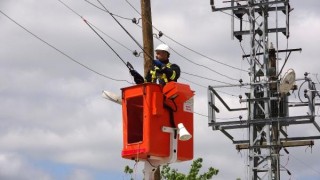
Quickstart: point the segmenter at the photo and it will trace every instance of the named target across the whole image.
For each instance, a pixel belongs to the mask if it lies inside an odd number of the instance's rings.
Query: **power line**
[[[109,10],[98,0],[97,0],[99,3],[104,9],[101,8],[91,2],[87,0],[85,0],[86,2],[99,9],[110,14],[113,18],[126,32],[137,44],[144,52],[145,53],[152,59],[154,58],[152,57],[146,53],[142,47],[126,29],[120,24]],[[198,63],[196,63],[182,55],[173,49],[171,48],[174,52],[185,59],[194,64],[200,66],[218,74],[229,79],[233,80],[238,81],[238,79],[233,78],[218,72],[214,70],[213,69],[206,66],[202,65]],[[132,7],[136,10],[135,11],[141,15],[131,4],[127,1],[131,7]],[[176,41],[171,38],[171,39],[177,43]],[[187,48],[186,46],[182,45],[183,46],[186,48]],[[191,50],[190,48],[187,49]],[[154,26],[153,27],[156,29]],[[160,39],[159,40],[162,42]],[[196,52],[195,50],[194,52]]]
[[[207,89],[208,87],[195,82],[185,78],[181,77],[179,78],[182,79],[191,83],[192,84],[194,84],[200,87]],[[237,97],[239,96],[235,95],[229,93],[223,92],[225,91],[215,90],[220,93],[222,93],[233,97]]]
[[[143,50],[142,46],[138,43],[136,41],[128,31],[120,24],[109,10],[98,0],[97,0],[104,9],[104,10],[101,8],[92,3],[87,0],[84,0],[87,2],[97,8],[106,12],[111,15],[114,19],[127,33],[138,45],[142,50]],[[192,63],[196,65],[200,66],[218,74],[229,79],[233,80],[238,81],[238,79],[233,78],[218,72],[214,70],[213,69],[198,63],[196,63],[182,55],[173,49],[171,48],[175,53]],[[201,77],[190,73],[186,73],[192,76]],[[127,1],[130,5],[130,6],[134,8],[137,13],[139,13],[131,4]],[[214,81],[222,83],[227,84],[227,83],[215,80],[212,81]],[[213,79],[208,79],[210,80],[212,80]],[[186,47],[183,45],[182,45],[182,46]],[[154,25],[153,27],[155,28]],[[172,37],[171,39],[173,40]],[[162,42],[160,39],[159,40]],[[190,47],[189,49],[191,50]],[[209,78],[205,78],[207,79]]]
[[[97,8],[109,14],[116,22],[126,33],[139,47],[144,53],[146,55],[152,59],[154,58],[152,57],[151,56],[151,55],[146,52],[142,46],[128,31],[115,17],[102,3],[98,0],[96,1],[105,9],[102,9],[96,5],[91,2],[87,0],[84,0],[84,1]]]
[[[129,20],[133,21],[132,20],[132,18],[128,18],[115,14],[113,14],[113,15],[122,19]]]
[[[223,63],[219,61],[209,57],[190,48],[180,43],[172,38],[165,34],[162,34],[166,37],[174,42],[187,49],[190,51],[191,51],[205,58],[220,64],[234,69],[245,72],[249,72],[248,71],[232,66],[225,63]]]
[[[314,171],[316,174],[320,175],[320,171],[317,170],[312,167],[303,161],[297,158],[291,154],[289,155],[291,156],[302,164]]]
[[[208,115],[200,114],[202,113],[193,112],[193,113],[204,117],[208,117]]]
[[[138,13],[141,17],[141,13],[127,0],[124,0]]]
[[[86,19],[87,22],[93,27],[106,36],[118,44],[126,49],[131,52],[135,52],[134,51],[130,49],[126,46],[115,39],[103,31],[92,23],[90,22]],[[63,1],[59,0],[57,0],[61,3],[67,8],[75,14],[82,19],[83,19],[83,16],[82,16],[77,12],[65,3]],[[119,17],[122,17],[120,16],[116,15]]]
[[[109,43],[106,42],[103,38],[90,24],[83,18],[82,18],[87,25],[89,26],[92,31],[94,31],[95,34],[108,46],[116,55],[124,64],[125,65],[127,66],[127,64],[121,57],[109,44]]]
[[[150,56],[150,55],[145,52],[143,48],[131,34],[127,31],[113,15],[99,0],[97,0],[99,3],[104,9],[104,10],[91,2],[87,0],[85,0],[86,2],[99,9],[107,13],[113,17],[113,18],[122,28],[136,43],[143,51],[146,55],[147,55],[152,59],[154,58]],[[232,78],[216,71],[206,66],[202,65],[198,63],[196,63],[185,57],[173,49],[171,48],[174,52],[185,59],[194,64],[202,67],[207,69],[220,75],[232,80],[236,80],[237,82],[237,79]]]
[[[82,16],[69,6],[60,0],[57,0],[61,3],[78,16],[83,19],[88,26],[98,35],[100,39],[104,41],[111,49],[120,59],[125,65],[125,63],[123,60],[106,41],[102,38],[100,34],[98,34],[96,30],[91,27],[97,27],[93,25],[94,24],[88,22],[87,20],[82,17],[84,16]],[[192,61],[183,56],[179,53],[173,50],[175,52],[182,57],[191,62],[197,65],[201,66],[219,74],[222,76],[226,77],[233,80],[238,80],[233,78],[232,78],[218,72],[212,69],[200,64],[196,63],[195,63]],[[106,9],[103,9],[90,2],[86,0],[85,1],[97,8],[103,11],[108,13],[118,22],[113,16],[113,14],[107,9],[106,8],[102,3],[101,5]],[[186,73],[192,76],[200,77],[202,76],[195,75],[190,73]],[[225,83],[223,82],[211,79],[205,78],[206,79],[222,83]],[[109,37],[111,36],[109,36],[102,31],[97,28],[99,31],[103,33]],[[120,43],[118,43],[127,49],[129,49],[125,47],[125,46]],[[128,33],[128,32],[125,28],[124,30]],[[124,28],[120,23],[119,25]],[[117,41],[112,38],[113,40],[117,42]],[[141,46],[139,43],[138,45],[141,47]],[[97,1],[100,3],[102,2]],[[128,35],[131,36],[131,34]],[[134,40],[136,41],[135,38]]]
[[[123,81],[128,83],[131,84],[133,84],[126,80],[124,80],[112,78],[96,71],[89,67],[81,63],[68,55],[54,46],[49,43],[38,36],[26,28],[10,17],[2,11],[0,9],[0,13],[4,15],[6,17],[11,21],[30,34],[34,37],[36,38],[47,45],[55,50],[66,57],[70,60],[85,68],[90,71],[101,76],[114,81]]]
[[[107,34],[99,28],[88,21],[87,20],[88,23],[100,32],[105,35],[112,40],[117,43],[121,46],[123,47],[132,53],[133,52],[135,51],[133,50],[132,50],[126,46],[110,36],[110,35]]]
[[[207,88],[207,86],[205,86],[190,80],[182,77],[179,78],[182,79],[196,85],[204,88]]]
[[[193,52],[205,58],[225,66],[238,70],[246,72],[249,72],[242,69],[229,65],[225,63],[223,63],[219,61],[209,57],[190,48],[177,41],[165,34],[154,26],[153,24],[152,26],[153,28],[159,32],[161,32],[163,36],[167,37],[169,39],[179,45],[187,49],[188,50]],[[127,0],[126,1],[141,17],[141,13]],[[148,23],[150,23],[149,21]]]
[[[222,76],[232,80],[238,81],[238,79],[233,78],[218,72],[218,71],[213,70],[213,69],[201,64],[197,63],[195,63],[195,62],[191,60],[179,53],[173,48],[171,47],[170,49],[178,55],[184,59],[198,66],[202,67],[211,71]],[[195,74],[186,73],[192,76],[199,77],[198,75],[193,75]],[[166,44],[166,43],[158,38],[155,38],[161,42]],[[140,27],[137,23],[137,27],[138,25],[141,29],[141,25]],[[219,82],[224,83],[224,82],[219,81]],[[216,81],[215,79],[214,81]]]
[[[70,10],[75,14],[81,18],[82,18],[82,16],[74,10],[71,8],[66,4],[62,1],[61,0],[57,0],[64,5],[64,6]]]
[[[216,71],[211,68],[209,68],[209,67],[195,62],[191,60],[179,53],[175,50],[172,48],[170,49],[176,53],[176,54],[190,62],[196,65],[204,68],[209,70],[213,72],[229,79],[232,80],[238,81],[238,79],[233,78],[229,76],[223,74]],[[158,39],[159,41],[163,42],[162,40]]]
[[[84,22],[88,25],[91,30],[104,42],[112,51],[123,63],[129,70],[133,70],[134,69],[132,65],[128,62],[126,63],[122,58],[111,46],[108,42],[104,40],[104,39],[90,24],[86,19],[81,16],[80,16]],[[79,15],[78,13],[77,13],[69,7],[64,3],[63,4],[75,13]],[[62,2],[60,0],[58,1]],[[101,2],[99,1],[98,1],[99,3]]]
[[[213,79],[201,76],[198,75],[185,72],[181,72],[184,74],[190,75],[196,77],[197,77],[208,80],[221,83],[229,85],[233,85],[232,84],[223,82],[218,80]]]
[[[229,15],[229,16],[237,18],[237,19],[241,20],[241,19],[234,15],[227,13],[223,11],[219,11],[222,13]],[[242,21],[249,22],[248,20],[243,20],[242,18]]]

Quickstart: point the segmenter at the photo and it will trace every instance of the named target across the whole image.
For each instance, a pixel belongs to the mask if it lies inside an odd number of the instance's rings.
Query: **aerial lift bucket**
[[[183,123],[184,127],[190,134],[193,137],[193,103],[192,98],[194,94],[188,85],[174,82],[171,82],[164,86],[152,83],[146,83],[128,87],[122,89],[122,103],[123,125],[123,141],[122,158],[137,160],[164,159],[172,155],[170,151],[173,141],[169,132],[164,132],[164,127],[168,127],[177,130],[178,124]],[[193,138],[192,138],[187,141],[177,141],[177,149],[174,149],[177,161],[184,161],[193,159]],[[178,134],[176,132],[173,138],[177,138]]]

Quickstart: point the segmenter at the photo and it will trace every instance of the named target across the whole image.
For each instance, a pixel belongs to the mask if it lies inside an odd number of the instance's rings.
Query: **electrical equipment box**
[[[187,141],[182,141],[178,140],[177,147],[177,161],[184,161],[193,159],[193,96],[194,94],[188,85],[174,82],[171,82],[164,86],[153,83],[146,83],[128,87],[122,89],[122,103],[123,125],[123,142],[122,157],[129,159],[144,159],[165,158],[170,156],[170,133],[164,132],[162,127],[171,127],[176,128],[179,123],[183,123],[184,126],[192,136],[192,138]],[[175,138],[179,138],[177,134]]]

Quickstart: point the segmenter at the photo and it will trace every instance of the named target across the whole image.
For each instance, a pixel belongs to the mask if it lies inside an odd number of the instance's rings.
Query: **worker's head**
[[[161,44],[157,46],[155,50],[156,54],[156,59],[160,59],[158,60],[163,61],[168,60],[168,59],[170,55],[170,49],[168,45],[164,44]]]

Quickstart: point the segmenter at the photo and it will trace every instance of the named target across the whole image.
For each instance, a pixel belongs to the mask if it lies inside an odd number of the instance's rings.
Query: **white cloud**
[[[0,179],[13,180],[29,180],[38,179],[49,180],[53,179],[49,174],[40,170],[35,167],[34,168],[30,162],[26,161],[20,156],[13,153],[1,153],[0,156]]]
[[[0,74],[0,117],[1,121],[0,132],[0,152],[13,152],[0,155],[0,176],[9,179],[19,179],[21,174],[30,179],[36,175],[45,179],[53,177],[29,164],[35,159],[70,165],[75,168],[70,179],[95,179],[94,171],[113,172],[121,173],[125,165],[133,162],[121,158],[122,138],[121,107],[100,97],[102,90],[109,90],[120,94],[120,89],[130,84],[106,79],[83,68],[36,39],[0,14],[1,27],[0,32],[0,57],[1,61]],[[132,80],[126,68],[105,44],[84,24],[82,20],[57,1],[46,2],[30,0],[21,1],[1,1],[1,10],[44,39],[80,62],[99,72],[114,78]],[[238,40],[230,40],[230,15],[211,11],[208,1],[179,1],[165,0],[152,2],[154,25],[166,34],[185,45],[219,61],[245,69],[249,68],[247,62],[241,58],[242,53]],[[318,44],[320,40],[316,33],[320,27],[319,23],[318,0],[304,2],[293,0],[291,5],[295,9],[290,16],[291,32],[289,48],[303,48],[302,54],[292,52],[284,73],[289,67],[295,69],[298,77],[302,77],[304,72],[318,73]],[[231,141],[219,131],[213,131],[208,126],[206,117],[195,115],[195,157],[204,157],[204,169],[212,166],[221,170],[217,179],[234,179],[238,177],[245,178],[246,152],[237,153]],[[140,51],[135,44],[113,20],[109,15],[100,11],[84,2],[65,0],[65,2],[90,21],[131,49]],[[163,36],[164,40],[184,56],[196,62],[233,77],[249,81],[247,74],[220,65],[186,50]],[[237,83],[188,62],[173,52],[171,61],[178,63],[184,71],[226,82]],[[113,13],[128,17],[139,17],[125,1],[103,2]],[[207,101],[206,88],[191,84],[195,91],[195,112],[207,115]],[[138,71],[142,72],[142,58],[136,58],[127,50],[105,37],[118,52],[123,59],[132,63]],[[301,175],[299,170],[307,167],[296,161],[290,161],[289,165],[296,177],[310,176],[310,172],[305,171]],[[127,20],[119,19],[141,43],[141,29]],[[229,113],[219,102],[220,118],[241,116],[246,120],[246,112]],[[314,169],[320,168],[316,159],[319,147],[316,140],[312,155],[308,156],[308,162]],[[246,106],[238,103],[238,98],[221,93],[226,102],[233,108]],[[214,82],[185,75],[181,76],[204,86],[220,84]],[[223,88],[218,90],[237,96],[249,90],[243,88]],[[292,137],[304,132],[298,126],[288,131]],[[246,130],[231,133],[237,137],[246,138]],[[302,160],[305,156],[304,150],[291,151]],[[188,169],[190,161],[176,165],[184,170]],[[243,41],[244,49],[249,53],[248,38]],[[281,49],[285,48],[286,42],[282,36],[280,40]],[[304,114],[306,109],[295,110],[293,114]],[[139,10],[140,2],[130,1]],[[34,175],[27,176],[29,170]],[[318,132],[313,129],[309,134]],[[283,53],[280,58],[285,59]]]
[[[74,170],[70,176],[69,175],[68,180],[93,180],[94,178],[91,174],[91,173],[85,170],[81,169],[77,169],[75,170]]]

